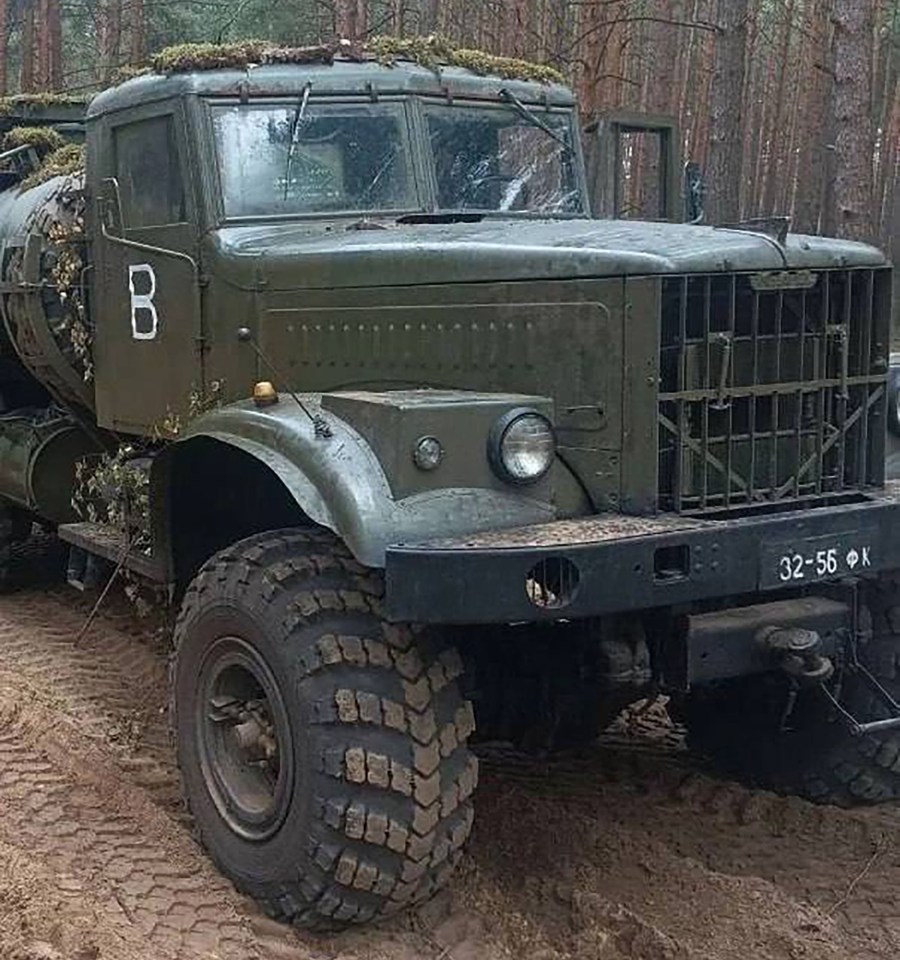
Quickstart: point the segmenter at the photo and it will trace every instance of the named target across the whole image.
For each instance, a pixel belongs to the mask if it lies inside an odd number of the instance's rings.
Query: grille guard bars
[[[700,275],[669,278],[664,281],[661,320],[659,422],[659,506],[664,510],[695,513],[805,498],[824,502],[836,494],[879,486],[883,480],[885,391],[890,315],[890,270],[854,269],[747,275]]]
[[[800,589],[853,576],[874,577],[880,572],[900,568],[900,512],[900,482],[890,482],[882,492],[824,505],[778,513],[718,520],[663,515],[649,518],[607,515],[471,536],[466,538],[389,546],[386,563],[386,611],[390,620],[436,624],[503,623],[585,618],[612,613],[649,609],[737,595]]]

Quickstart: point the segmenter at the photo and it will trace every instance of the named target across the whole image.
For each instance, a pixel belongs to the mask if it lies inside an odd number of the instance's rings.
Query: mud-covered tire
[[[14,541],[14,525],[11,513],[4,505],[0,503],[0,592],[4,592],[9,588],[12,557],[12,548]]]
[[[187,591],[176,629],[172,684],[173,727],[185,796],[200,840],[222,871],[243,891],[259,901],[270,916],[305,927],[327,929],[373,920],[430,897],[445,883],[470,832],[478,763],[465,746],[474,726],[472,707],[458,692],[462,663],[456,651],[425,632],[384,622],[380,616],[381,576],[360,566],[329,533],[292,530],[256,536],[219,553],[205,565]],[[274,794],[286,799],[282,819],[269,835],[242,836],[226,818],[235,816],[225,795],[205,771],[211,754],[197,728],[203,728],[202,676],[229,676],[228,659],[218,674],[215,660],[230,636],[241,639],[240,656],[259,657],[278,688],[271,698],[282,702],[291,737],[290,762],[278,760],[277,784],[290,779],[283,769],[292,766],[290,787]]]
[[[32,525],[30,516],[23,511],[13,506],[0,502],[0,592],[8,591],[14,584],[13,569],[14,546],[28,539]]]
[[[788,689],[787,681],[779,676],[741,679],[690,695],[684,706],[683,718],[687,726],[689,748],[710,760],[718,771],[749,783],[785,794],[799,795],[816,802],[848,806],[900,799],[900,730],[854,737],[817,690],[801,690],[787,729],[780,730]],[[862,663],[892,696],[900,702],[900,579],[884,578],[864,587],[864,639],[859,652]],[[861,722],[888,718],[886,705],[859,676],[847,671],[841,690],[841,702]]]

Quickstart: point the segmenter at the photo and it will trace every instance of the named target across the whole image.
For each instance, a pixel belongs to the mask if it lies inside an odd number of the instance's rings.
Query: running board
[[[147,580],[161,584],[167,583],[164,566],[157,559],[133,547],[129,548],[129,543],[124,533],[108,525],[96,523],[84,522],[61,525],[57,531],[60,540],[70,545],[74,551],[79,551],[90,557],[99,557],[118,567],[120,566]],[[74,575],[69,578],[75,588],[84,589],[88,584]]]

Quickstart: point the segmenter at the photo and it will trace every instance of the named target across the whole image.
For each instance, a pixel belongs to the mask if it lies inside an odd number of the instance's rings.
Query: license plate
[[[873,549],[873,536],[871,532],[834,535],[771,544],[764,547],[760,575],[761,587],[787,586],[840,578],[864,573],[871,570],[876,560]]]

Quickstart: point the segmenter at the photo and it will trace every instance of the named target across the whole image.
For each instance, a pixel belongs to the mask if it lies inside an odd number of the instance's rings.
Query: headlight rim
[[[556,458],[557,436],[554,425],[547,415],[534,407],[519,407],[509,410],[495,421],[489,433],[487,447],[488,459],[494,473],[501,481],[516,486],[528,486],[536,484],[546,477],[552,468]],[[516,476],[509,471],[503,459],[502,445],[507,433],[514,424],[525,416],[537,417],[544,421],[553,440],[553,454],[548,460],[546,468],[537,476],[524,478]]]

